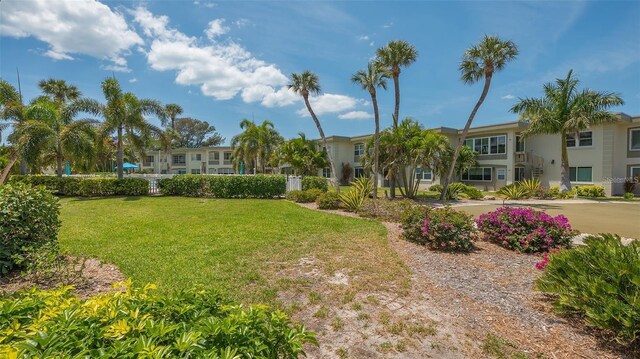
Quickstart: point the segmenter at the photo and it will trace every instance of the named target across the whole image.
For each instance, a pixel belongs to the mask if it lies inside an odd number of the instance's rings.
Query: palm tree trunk
[[[374,185],[373,198],[377,200],[378,194],[378,184],[379,162],[379,112],[375,88],[372,90],[370,90],[374,112],[375,123],[374,146]]]
[[[478,110],[484,101],[489,90],[492,78],[492,73],[488,73],[485,78],[485,81],[482,93],[467,121],[464,128],[455,150],[453,159],[446,178],[440,198],[440,200],[445,200],[448,188],[453,176],[455,170],[457,159],[459,155],[473,120]]]
[[[308,96],[303,96],[305,104],[318,130],[325,150],[330,164],[332,179],[336,188],[336,190],[339,194],[340,190],[335,164],[331,153],[330,153],[324,132],[319,121],[312,108],[308,100]]]
[[[11,154],[10,158],[7,164],[4,168],[0,176],[0,185],[5,183],[12,168],[16,161],[18,160],[19,156],[19,151],[16,149],[14,149]]]
[[[123,179],[123,150],[122,141],[123,133],[123,129],[122,125],[119,125],[117,131],[117,175],[118,179]]]
[[[394,84],[395,100],[395,104],[393,118],[393,127],[396,131],[398,127],[398,122],[400,102],[400,97],[399,76],[394,74],[393,78]],[[396,173],[392,170],[390,181],[390,194],[391,198],[396,198]],[[391,155],[394,156],[393,152]]]
[[[562,138],[561,141],[562,150],[561,148],[561,176],[560,191],[562,192],[571,191],[570,172],[568,157],[566,138],[566,134],[563,130],[561,133]]]
[[[57,171],[57,175],[58,177],[62,177],[63,171],[62,167],[63,163],[63,161],[61,145],[59,142],[57,145],[56,151],[57,151],[56,155]]]

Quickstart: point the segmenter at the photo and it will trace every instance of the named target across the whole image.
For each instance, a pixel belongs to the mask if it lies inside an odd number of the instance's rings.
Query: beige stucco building
[[[465,173],[458,180],[483,190],[497,190],[503,186],[528,178],[539,178],[544,186],[558,186],[560,182],[561,135],[537,135],[522,139],[520,135],[528,126],[518,121],[470,128],[465,144],[478,153],[478,166]],[[567,136],[571,180],[573,185],[604,185],[607,195],[622,195],[625,179],[640,177],[640,117],[619,113],[620,120],[616,123],[592,128],[579,134]],[[192,149],[174,149],[169,160],[161,152],[149,153],[141,168],[156,173],[167,173],[167,161],[171,160],[171,174],[190,173],[226,174],[234,173],[230,146]],[[365,150],[365,145],[371,134],[353,137],[337,136],[328,137],[329,150],[336,162],[337,177],[341,178],[343,165],[348,164],[353,168],[352,178],[366,175],[359,160]],[[416,174],[423,188],[440,182],[440,178],[426,169]],[[442,127],[434,130],[447,136],[452,143],[458,143],[462,129]],[[318,171],[321,176],[330,177],[330,172],[328,168]],[[384,184],[385,179],[379,176],[380,183]],[[639,184],[635,192],[640,193]],[[248,174],[252,169],[245,169]]]

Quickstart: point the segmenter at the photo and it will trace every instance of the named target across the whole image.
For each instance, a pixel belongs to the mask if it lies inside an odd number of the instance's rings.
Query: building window
[[[575,182],[592,182],[592,167],[570,167],[570,181]]]
[[[576,142],[575,134],[567,134],[566,137],[567,147],[588,147],[593,145],[592,131],[581,131],[578,135],[578,139]]]
[[[360,157],[364,155],[365,151],[365,147],[364,143],[358,143],[354,145],[354,155],[355,161],[359,161]]]
[[[417,168],[416,171],[416,179],[419,180],[424,180],[431,181],[432,179],[432,173],[431,169],[427,168],[423,170],[419,168]]]
[[[186,174],[186,170],[182,169],[178,170],[175,170],[174,173],[179,175],[184,174]]]
[[[208,164],[211,165],[219,165],[220,153],[216,151],[217,152],[209,152],[208,155]]]
[[[629,150],[634,151],[640,151],[640,128],[635,128],[637,129],[631,129],[629,133]]]
[[[232,152],[224,152],[223,157],[223,164],[228,165],[230,165],[232,162]]]
[[[469,181],[492,181],[492,167],[476,167],[474,168],[470,168],[469,171],[462,173],[462,180]]]
[[[183,154],[181,155],[173,155],[172,158],[172,164],[177,165],[185,165],[186,161],[185,155]]]
[[[152,166],[154,162],[154,156],[150,155],[148,156],[146,156],[145,160],[143,162],[143,166]]]
[[[502,180],[506,180],[506,170],[504,169],[497,169],[497,180],[504,181]]]
[[[191,174],[201,174],[201,170],[199,169],[191,169]]]
[[[216,174],[217,172],[218,171],[214,168],[209,168],[208,170],[208,174]]]
[[[326,178],[331,178],[331,169],[328,167],[322,169],[322,176]]]
[[[191,154],[191,161],[201,161],[202,157],[201,154]]]
[[[502,154],[506,154],[506,135],[501,135],[497,136],[492,136],[488,137],[474,138],[466,139],[464,143],[466,146],[479,154],[484,155]]]
[[[233,168],[222,168],[218,169],[218,174],[234,174],[234,172]]]
[[[515,150],[515,152],[525,152],[525,139],[520,135],[516,135]]]
[[[639,179],[640,179],[640,166],[637,167],[633,166],[635,167],[630,167],[630,176],[632,180]]]
[[[357,178],[365,177],[365,173],[364,168],[360,167],[356,167],[354,170],[354,177]]]

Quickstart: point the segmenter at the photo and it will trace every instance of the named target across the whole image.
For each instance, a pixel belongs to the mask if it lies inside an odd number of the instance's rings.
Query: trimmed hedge
[[[328,189],[327,179],[323,177],[313,176],[304,176],[302,179],[302,190],[317,189],[321,190],[322,192],[326,192]]]
[[[326,192],[318,196],[316,200],[316,205],[317,203],[319,209],[325,209],[330,210],[337,209],[341,206],[341,201],[338,193],[334,192]]]
[[[315,202],[319,196],[323,194],[321,190],[314,188],[307,190],[296,190],[290,191],[286,193],[286,199],[298,203],[308,203]]]
[[[41,186],[35,187],[20,183],[0,186],[0,278],[11,270],[18,268],[25,268],[35,261],[35,257],[45,253],[57,253],[58,247],[57,235],[60,225],[58,199]]]
[[[591,198],[606,197],[604,186],[597,186],[594,185],[590,186],[576,186],[575,188],[576,192],[579,197],[586,197]]]
[[[147,195],[149,191],[149,182],[143,178],[125,178],[121,180],[109,177],[97,177],[87,178],[71,177],[41,176],[37,175],[35,176],[11,176],[9,183],[22,183],[29,184],[33,186],[43,186],[49,191],[57,195],[70,196],[109,196],[113,195],[132,196],[136,196]]]
[[[179,175],[174,177],[160,180],[159,185],[160,192],[165,195],[170,195],[196,197],[233,198],[271,198],[284,195],[286,191],[286,180],[285,176],[277,175],[255,175],[251,176],[245,175],[214,176],[200,175]]]

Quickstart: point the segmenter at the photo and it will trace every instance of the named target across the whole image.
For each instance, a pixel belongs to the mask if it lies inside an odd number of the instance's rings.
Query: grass
[[[152,282],[167,291],[199,285],[216,288],[241,303],[257,303],[276,304],[279,290],[308,289],[312,280],[296,273],[305,262],[329,277],[338,270],[349,275],[351,288],[407,287],[408,283],[408,272],[403,263],[389,247],[384,226],[374,221],[344,217],[305,209],[287,201],[269,200],[228,200],[173,197],[126,197],[128,198],[61,199],[61,214],[62,226],[59,238],[63,249],[75,255],[95,257],[118,266],[124,274],[140,284]]]
[[[619,234],[620,236],[640,239],[640,206],[634,203],[609,203],[603,202],[568,204],[557,204],[550,200],[550,204],[526,204],[527,207],[532,207],[540,210],[544,210],[551,215],[555,216],[559,214],[565,215],[568,219],[572,227],[584,233],[598,234],[606,232]],[[475,216],[492,211],[500,207],[502,205],[474,205],[470,206],[460,206],[455,209],[460,209]]]

